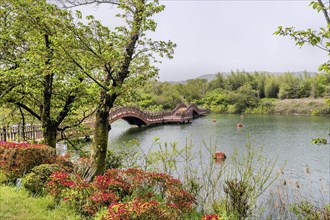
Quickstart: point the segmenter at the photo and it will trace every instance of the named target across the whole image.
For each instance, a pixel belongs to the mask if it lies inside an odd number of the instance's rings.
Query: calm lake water
[[[252,145],[264,147],[264,155],[270,158],[277,159],[278,167],[286,161],[286,165],[284,171],[284,178],[304,184],[305,180],[315,184],[316,189],[320,188],[317,184],[321,183],[327,189],[324,196],[326,201],[330,202],[329,186],[330,184],[330,145],[320,146],[311,143],[312,139],[318,137],[327,137],[330,132],[330,117],[304,116],[266,115],[245,115],[243,119],[238,115],[229,115],[215,114],[199,118],[188,124],[172,125],[161,125],[152,127],[140,128],[128,125],[125,121],[121,120],[113,122],[109,137],[109,147],[123,146],[126,141],[134,139],[138,140],[142,147],[150,147],[155,137],[159,137],[161,142],[177,142],[179,148],[185,146],[187,140],[192,142],[193,150],[198,153],[199,148],[203,147],[203,141],[207,144],[215,145],[217,150],[226,152],[227,156],[231,154],[235,148],[245,150],[245,144],[249,141]],[[245,126],[237,129],[236,124],[241,121]],[[211,156],[207,153],[202,157],[206,160],[210,160]],[[310,174],[306,176],[306,165],[309,168]]]

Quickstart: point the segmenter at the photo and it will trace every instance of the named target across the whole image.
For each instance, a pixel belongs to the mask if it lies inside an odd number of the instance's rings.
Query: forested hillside
[[[236,71],[228,75],[219,73],[217,74],[215,79],[210,81],[201,78],[187,80],[186,83],[174,84],[166,82],[151,82],[142,90],[136,91],[137,97],[131,100],[131,105],[137,105],[145,109],[151,110],[172,109],[180,102],[193,103],[209,108],[215,113],[281,113],[288,114],[292,113],[303,114],[320,114],[322,115],[330,113],[329,105],[326,104],[326,100],[330,98],[330,74],[311,74],[306,72],[300,75],[292,73],[272,74],[265,72],[259,72],[251,73]],[[292,100],[284,102],[280,100]]]

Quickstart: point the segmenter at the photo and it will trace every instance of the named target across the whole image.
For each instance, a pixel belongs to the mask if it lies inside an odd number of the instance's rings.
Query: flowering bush
[[[131,207],[140,206],[147,207],[151,204],[156,204],[157,213],[162,215],[169,214],[170,216],[181,215],[190,211],[194,201],[194,197],[185,191],[180,181],[166,174],[149,172],[145,172],[137,169],[117,170],[119,169],[108,169],[103,176],[96,176],[92,182],[88,183],[78,175],[71,175],[67,173],[59,172],[53,173],[48,184],[48,190],[58,201],[62,199],[74,206],[80,213],[87,215],[93,215],[99,210],[104,207],[111,207],[115,204],[119,204],[118,207],[125,207],[131,210]],[[106,219],[111,219],[113,215],[119,215],[115,209],[110,209]],[[124,201],[129,201],[125,203],[120,203]],[[151,207],[150,210],[145,213],[151,212]]]
[[[0,142],[0,168],[3,169],[7,176],[10,181],[14,181],[17,178],[21,177],[25,174],[30,172],[32,168],[41,164],[48,164],[53,162],[55,158],[55,150],[46,145],[38,144],[19,143],[5,142]]]
[[[206,215],[202,217],[202,220],[221,220],[221,216],[220,218],[217,214],[209,214],[211,215]]]
[[[190,211],[192,207],[194,201],[194,197],[185,190],[182,184],[179,180],[174,178],[167,174],[162,173],[146,172],[136,169],[131,168],[126,170],[121,170],[111,169],[106,171],[104,176],[112,180],[116,180],[116,183],[120,185],[122,190],[118,195],[122,198],[127,195],[142,199],[146,201],[155,200],[160,200],[170,204],[180,210],[184,212]],[[99,180],[96,178],[94,182],[97,186]],[[106,186],[114,187],[113,183]],[[102,187],[98,187],[99,190],[102,190]]]
[[[158,219],[167,220],[178,219],[179,215],[179,211],[174,207],[170,206],[165,203],[152,200],[147,202],[137,198],[135,198],[131,201],[122,203],[114,203],[109,206],[107,214],[100,219],[105,220],[115,220],[119,219],[124,220],[135,220],[142,219],[146,220],[151,219]]]
[[[71,155],[67,154],[63,156],[56,156],[55,161],[54,159],[54,164],[56,164],[60,166],[61,168],[67,172],[73,172],[74,166],[74,165],[70,160],[70,156]]]
[[[59,165],[55,164],[43,164],[33,168],[31,172],[23,177],[22,180],[22,184],[26,190],[27,189],[30,192],[34,194],[42,194],[44,191],[48,179],[51,174],[62,169]]]
[[[67,190],[71,187],[73,187],[75,183],[73,179],[71,178],[70,174],[65,172],[58,171],[51,174],[50,179],[50,180],[47,185],[47,190],[51,195],[56,196],[60,196]]]

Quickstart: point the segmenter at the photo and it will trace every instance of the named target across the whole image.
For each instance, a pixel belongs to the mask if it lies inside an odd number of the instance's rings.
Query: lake
[[[318,137],[322,137],[326,138],[330,132],[330,117],[308,116],[264,115],[246,115],[241,119],[241,115],[221,114],[214,114],[199,118],[188,124],[162,125],[138,128],[133,126],[128,125],[125,121],[121,120],[113,122],[109,137],[109,144],[110,148],[123,145],[129,140],[135,139],[140,142],[142,148],[147,148],[151,146],[155,137],[159,137],[161,142],[177,142],[179,148],[185,146],[186,142],[192,142],[193,150],[197,153],[199,148],[203,147],[203,142],[211,145],[215,145],[217,150],[224,151],[229,157],[236,148],[244,152],[246,143],[249,142],[253,145],[258,146],[263,146],[265,156],[272,159],[277,159],[277,169],[286,161],[283,178],[304,185],[312,184],[313,191],[318,192],[321,185],[326,188],[324,200],[330,202],[329,188],[330,182],[330,145],[324,145],[319,146],[311,143],[312,139]],[[206,160],[212,160],[210,153],[206,153],[202,157]],[[236,124],[241,121],[244,125],[242,128],[237,128]],[[310,172],[307,176],[306,172],[306,166]]]

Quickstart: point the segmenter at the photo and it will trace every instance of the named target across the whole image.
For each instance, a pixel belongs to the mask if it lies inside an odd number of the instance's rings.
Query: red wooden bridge
[[[143,125],[159,124],[172,123],[187,123],[198,117],[205,115],[209,113],[209,109],[201,109],[196,106],[198,105],[192,104],[188,106],[181,102],[173,111],[166,111],[157,113],[153,113],[145,111],[143,111],[136,107],[117,107],[113,109],[109,112],[109,124],[111,124],[115,121],[121,119],[126,121],[132,125],[136,125],[140,127]],[[41,139],[43,138],[41,125],[27,125],[23,128],[19,125],[13,125],[0,128],[0,141],[11,141],[34,140]],[[95,126],[93,122],[88,123],[90,127]]]
[[[140,127],[143,125],[159,124],[172,123],[182,123],[189,122],[198,117],[205,115],[209,113],[209,109],[201,109],[196,106],[198,105],[192,104],[188,106],[181,102],[173,111],[166,111],[162,112],[154,113],[143,111],[136,107],[117,107],[113,109],[109,113],[109,124],[111,124],[117,120],[122,119],[126,121],[132,125],[136,125]]]

